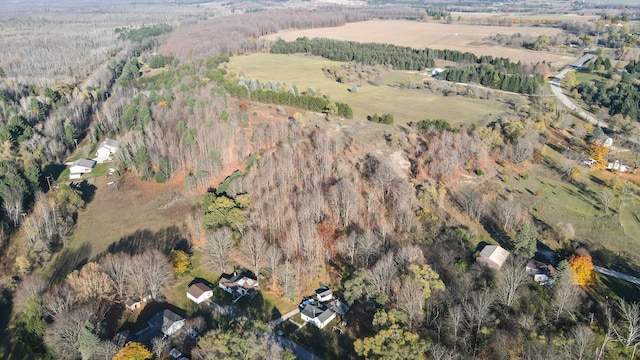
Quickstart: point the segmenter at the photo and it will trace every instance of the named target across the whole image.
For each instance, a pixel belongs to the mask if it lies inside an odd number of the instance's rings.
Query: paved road
[[[299,360],[322,360],[318,357],[304,348],[300,346],[291,340],[281,336],[275,334],[271,337],[281,346],[292,350]]]
[[[597,272],[610,276],[633,283],[639,285],[640,285],[640,278],[639,278],[622,273],[612,270],[605,268],[600,267],[598,266],[594,266],[596,272]]]
[[[575,62],[564,69],[552,80],[551,87],[554,94],[565,106],[571,110],[576,112],[580,117],[590,122],[594,125],[604,128],[608,128],[606,124],[600,121],[592,115],[581,109],[572,102],[567,96],[562,93],[561,84],[563,79],[568,72],[573,71],[581,67],[596,55],[590,53],[584,55]]]
[[[296,309],[284,315],[277,319],[270,322],[269,325],[271,329],[273,329],[280,324],[285,321],[299,313],[299,309],[297,307]]]

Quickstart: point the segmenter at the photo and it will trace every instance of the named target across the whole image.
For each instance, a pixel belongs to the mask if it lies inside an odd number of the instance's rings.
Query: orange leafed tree
[[[596,162],[593,166],[598,169],[605,169],[607,166],[607,161],[606,157],[609,151],[609,148],[602,145],[596,142],[593,142],[590,147],[590,157],[596,161]]]
[[[136,342],[129,342],[113,356],[113,360],[145,360],[152,359],[152,354],[145,346],[140,343]]]
[[[591,255],[585,253],[573,255],[569,258],[569,262],[574,281],[577,285],[584,286],[588,286],[592,285],[595,281],[595,277],[594,266],[592,262]]]

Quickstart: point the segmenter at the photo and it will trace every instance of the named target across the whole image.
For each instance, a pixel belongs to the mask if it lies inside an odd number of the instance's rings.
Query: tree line
[[[439,77],[448,81],[467,83],[477,83],[495,89],[526,94],[534,94],[544,82],[543,76],[539,75],[532,76],[520,73],[510,73],[501,71],[500,69],[490,65],[477,65],[473,66],[446,69]]]

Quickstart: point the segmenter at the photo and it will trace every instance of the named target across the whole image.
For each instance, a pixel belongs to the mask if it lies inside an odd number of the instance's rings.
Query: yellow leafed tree
[[[114,355],[113,360],[145,360],[152,359],[152,354],[145,346],[140,343],[136,342],[129,342],[121,349]]]
[[[606,157],[609,151],[609,148],[595,142],[593,142],[590,147],[590,157],[596,161],[596,162],[593,166],[598,169],[605,169],[607,166],[607,161]]]
[[[580,254],[572,255],[569,259],[570,268],[572,273],[574,282],[578,285],[583,286],[589,286],[594,284],[595,278],[594,266],[591,259],[590,255],[586,254]]]

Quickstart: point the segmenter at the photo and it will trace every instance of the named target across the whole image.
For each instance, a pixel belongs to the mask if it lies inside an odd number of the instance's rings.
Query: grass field
[[[546,61],[551,63],[554,67],[559,68],[574,60],[574,57],[562,55],[554,53],[528,50],[521,48],[512,48],[496,45],[485,40],[488,36],[500,34],[509,35],[520,34],[528,36],[537,36],[541,35],[554,36],[562,33],[561,29],[547,27],[515,26],[510,27],[455,24],[446,24],[434,22],[425,23],[421,22],[397,20],[374,20],[364,22],[350,23],[337,27],[299,30],[295,29],[283,31],[264,37],[269,40],[276,40],[280,38],[288,41],[305,36],[310,38],[321,37],[362,42],[378,42],[418,48],[450,49],[473,53],[477,55],[487,55],[510,58],[514,62],[521,61],[525,63]]]
[[[640,249],[632,244],[637,244],[637,236],[640,225],[633,215],[628,213],[638,204],[628,205],[622,208],[621,213],[622,225],[617,219],[618,204],[614,204],[608,214],[603,213],[598,199],[599,194],[606,188],[600,184],[613,175],[603,171],[591,171],[586,167],[581,167],[581,180],[585,185],[580,187],[551,175],[541,166],[532,166],[527,177],[517,177],[509,178],[504,185],[518,198],[524,203],[529,205],[529,211],[549,226],[570,239],[591,244],[599,244],[614,252],[625,252],[640,257]],[[561,156],[550,147],[546,146],[543,151],[544,155],[554,159]],[[539,196],[535,195],[539,190]]]
[[[483,124],[491,113],[497,113],[507,109],[507,105],[496,101],[464,98],[456,96],[446,97],[434,94],[429,91],[402,89],[385,85],[375,86],[365,82],[359,88],[357,93],[349,93],[350,85],[339,83],[325,76],[322,71],[322,67],[341,66],[341,62],[335,62],[320,58],[297,55],[255,54],[253,55],[232,57],[228,66],[230,71],[251,78],[263,81],[270,80],[283,81],[289,84],[295,84],[301,92],[312,86],[317,93],[328,96],[330,100],[347,103],[352,107],[355,119],[365,119],[367,115],[387,113],[392,114],[400,124],[427,118],[439,118],[444,119],[455,125],[475,123],[479,125]],[[383,80],[393,83],[406,79],[416,79],[416,75],[401,70],[384,75]]]
[[[182,187],[177,181],[165,184],[157,184],[151,181],[141,182],[133,178],[125,178],[119,190],[113,185],[106,185],[112,178],[100,177],[92,180],[92,184],[95,188],[93,198],[79,216],[73,235],[69,242],[71,248],[76,249],[89,245],[90,250],[89,259],[93,259],[97,255],[103,252],[113,243],[138,231],[148,230],[152,233],[173,226],[181,226],[194,203],[198,202],[202,195],[185,193]],[[172,204],[164,210],[163,205]],[[172,199],[181,199],[173,203]]]

